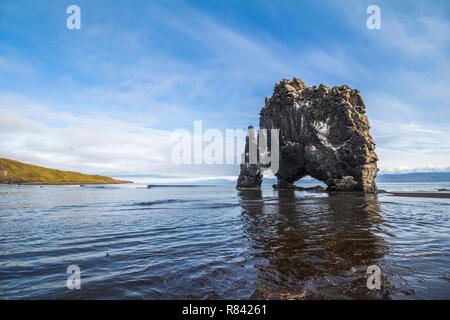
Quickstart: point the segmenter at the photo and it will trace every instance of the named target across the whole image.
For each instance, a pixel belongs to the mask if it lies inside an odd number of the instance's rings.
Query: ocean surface
[[[274,191],[269,183],[264,184],[261,191],[237,191],[232,183],[209,185],[153,186],[139,184],[96,186],[0,186],[0,299],[450,299],[450,199],[397,197],[386,194],[371,195],[349,194],[330,195],[326,193],[299,191]],[[378,187],[389,191],[450,192],[450,183],[379,183]],[[66,288],[67,268],[72,265],[80,267],[81,289]],[[379,266],[381,288],[372,290],[367,287],[367,268],[372,265]],[[311,186],[307,181],[298,185]]]

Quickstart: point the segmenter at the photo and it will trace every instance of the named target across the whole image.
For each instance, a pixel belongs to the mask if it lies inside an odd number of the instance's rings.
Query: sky
[[[365,102],[382,173],[450,171],[450,1],[408,1],[407,5],[399,1],[240,0],[164,1],[0,0],[0,156],[54,168],[117,176],[142,174],[158,176],[197,177],[233,177],[239,174],[239,165],[176,165],[171,162],[172,132],[177,129],[194,130],[194,121],[203,121],[203,129],[246,129],[248,125],[257,125],[259,112],[264,105],[264,98],[272,95],[274,84],[285,78],[300,77],[308,86],[324,84],[330,87],[345,84],[359,90]],[[66,8],[73,3],[81,8],[81,29],[68,29]],[[381,29],[367,29],[366,22],[370,15],[366,11],[369,5],[380,6]]]

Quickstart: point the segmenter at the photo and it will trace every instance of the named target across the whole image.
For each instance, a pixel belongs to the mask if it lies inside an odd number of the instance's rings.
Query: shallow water
[[[151,187],[133,184],[113,186],[0,186],[0,299],[80,298],[85,299],[127,298],[136,299],[318,299],[390,299],[450,299],[450,199],[403,198],[381,194],[377,195],[337,194],[297,191],[273,191],[269,183],[260,191],[236,191],[233,184],[180,187]],[[379,188],[395,191],[433,191],[450,188],[449,183],[407,184],[385,184]],[[369,290],[366,286],[368,265],[378,265],[381,269],[381,290]],[[78,265],[81,270],[81,290],[66,289],[68,265]]]

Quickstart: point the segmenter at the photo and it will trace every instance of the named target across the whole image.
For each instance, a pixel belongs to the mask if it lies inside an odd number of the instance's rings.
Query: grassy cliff
[[[128,183],[131,181],[125,181],[113,179],[109,177],[97,175],[92,175],[82,174],[77,172],[56,170],[24,163],[18,161],[2,158],[0,158],[0,183],[3,184],[107,184]]]

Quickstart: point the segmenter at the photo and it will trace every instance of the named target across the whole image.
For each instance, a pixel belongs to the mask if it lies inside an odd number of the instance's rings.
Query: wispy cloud
[[[400,51],[404,52],[406,56],[414,58],[420,58],[426,56],[437,56],[444,58],[442,51],[447,49],[450,42],[448,35],[450,32],[450,23],[437,16],[422,16],[418,17],[409,15],[389,15],[389,11],[386,9],[386,19],[384,19],[384,35],[381,43],[391,48],[395,48]]]
[[[2,73],[13,74],[30,77],[31,76],[36,76],[35,71],[34,69],[28,61],[24,60],[20,60],[16,58],[9,58],[1,57],[0,55],[0,72]]]
[[[83,114],[74,114],[66,112],[58,112],[48,107],[33,104],[17,97],[0,96],[0,152],[2,156],[43,165],[64,169],[77,170],[88,172],[151,172],[157,169],[168,168],[170,163],[170,149],[173,143],[170,132],[145,128],[138,122],[126,121],[112,118],[107,114],[96,112],[95,116]]]
[[[400,122],[389,122],[373,120],[372,127],[377,129],[373,131],[374,139],[377,143],[376,151],[380,158],[379,165],[383,173],[392,172],[437,171],[446,171],[450,166],[450,129],[447,127],[436,127],[438,126],[426,127],[413,122],[406,123]]]
[[[172,162],[171,155],[173,146],[178,142],[172,139],[172,131],[149,128],[147,123],[141,119],[120,119],[109,114],[96,111],[91,113],[80,113],[60,112],[50,107],[34,103],[20,96],[0,93],[0,157],[10,158],[39,165],[66,170],[74,170],[86,173],[114,174],[119,175],[134,174],[157,174],[169,177],[175,175],[177,181],[186,181],[209,180],[208,176],[223,179],[235,174],[238,170],[238,162],[228,165],[183,165],[177,165]],[[238,147],[238,153],[234,150],[229,150],[231,144],[227,146],[227,152],[235,155],[237,161],[243,146],[235,142]],[[244,139],[244,130],[239,138]],[[169,180],[157,180],[161,182],[168,182]],[[190,132],[194,128],[187,128]]]
[[[2,22],[12,34],[21,36],[22,46],[16,41],[5,41],[1,44],[0,77],[7,86],[0,95],[1,133],[8,138],[0,144],[0,153],[42,164],[70,166],[75,169],[86,166],[91,170],[151,173],[160,171],[169,150],[165,135],[178,127],[190,128],[194,120],[204,120],[208,127],[229,128],[245,128],[258,123],[258,112],[263,105],[265,96],[270,96],[274,83],[283,78],[302,77],[308,85],[326,84],[330,86],[346,83],[360,89],[367,106],[381,165],[384,169],[413,168],[418,160],[421,166],[448,167],[447,147],[440,145],[433,157],[429,156],[430,147],[438,148],[434,139],[446,140],[443,133],[422,132],[410,124],[426,130],[439,127],[438,131],[447,132],[450,93],[448,51],[449,21],[435,10],[420,14],[413,10],[409,16],[389,2],[382,3],[382,30],[369,31],[365,27],[365,5],[359,1],[336,5],[326,2],[316,6],[296,3],[295,9],[314,8],[314,34],[300,33],[306,26],[302,20],[282,20],[284,34],[275,32],[281,20],[276,20],[277,14],[267,15],[265,21],[252,24],[236,19],[218,19],[222,13],[196,8],[195,4],[158,2],[149,2],[133,7],[105,1],[93,2],[81,1],[85,19],[82,30],[75,32],[52,28],[48,39],[29,40],[37,32],[32,28],[25,34],[24,27],[15,21],[34,21],[39,36],[50,30],[33,20],[33,10],[46,11],[42,6],[25,9],[27,17],[20,20],[19,7],[11,4],[3,7],[14,20]],[[49,11],[47,27],[61,24],[61,17],[52,16],[55,11]],[[224,174],[209,168],[204,171],[217,176]],[[419,141],[424,148],[421,152],[411,137]],[[202,174],[200,169],[188,170],[184,172]]]

